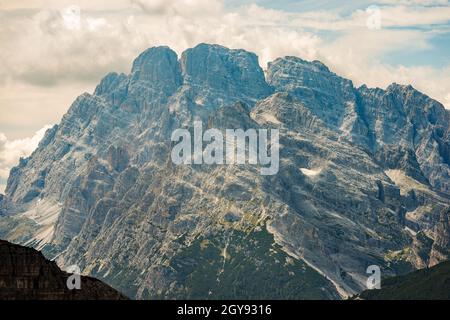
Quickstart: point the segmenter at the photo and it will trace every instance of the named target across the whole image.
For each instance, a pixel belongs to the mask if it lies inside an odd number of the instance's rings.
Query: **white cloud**
[[[269,9],[253,4],[229,8],[221,0],[118,0],[114,1],[66,0],[44,0],[24,1],[0,1],[2,20],[0,24],[0,41],[2,45],[0,56],[0,130],[14,137],[24,137],[23,133],[13,136],[12,128],[29,127],[27,135],[44,124],[56,122],[76,95],[87,89],[92,90],[101,77],[110,71],[129,72],[132,60],[142,51],[149,47],[157,45],[168,45],[179,53],[201,42],[218,43],[233,48],[243,48],[259,54],[261,66],[280,56],[295,55],[309,60],[316,59],[321,60],[337,73],[350,78],[356,83],[383,87],[392,82],[408,82],[449,106],[450,82],[448,78],[448,66],[443,66],[441,70],[427,66],[391,66],[383,62],[383,57],[393,52],[407,52],[433,49],[430,41],[438,32],[448,32],[448,25],[442,26],[450,19],[450,8],[448,1],[418,0],[395,2],[389,0],[373,1],[381,6],[381,30],[369,30],[366,26],[368,15],[365,10],[356,10],[347,16],[336,10],[305,12],[291,12]],[[77,12],[64,10],[71,6],[77,6],[81,9],[79,19],[70,15]],[[415,25],[421,28],[408,28]],[[24,118],[20,113],[29,115]]]
[[[222,2],[217,0],[185,0],[155,1],[133,0],[127,10],[96,11],[88,7],[81,7],[80,18],[76,17],[77,11],[71,7],[62,7],[47,6],[31,15],[6,16],[6,21],[0,27],[0,39],[4,39],[0,56],[0,72],[5,81],[24,82],[39,86],[51,86],[74,81],[96,82],[109,71],[129,71],[132,60],[142,51],[151,46],[163,44],[168,45],[179,53],[201,42],[219,43],[231,47],[243,47],[257,52],[261,57],[264,65],[268,60],[289,52],[311,59],[315,54],[315,47],[320,41],[319,37],[309,32],[284,25],[280,21],[285,17],[285,13],[252,5],[243,7],[234,11],[226,10]]]
[[[21,139],[9,140],[4,133],[0,132],[0,181],[4,181],[8,178],[10,169],[14,166],[18,164],[20,157],[26,157],[30,155],[36,148],[43,137],[47,129],[51,128],[51,126],[47,125],[41,129],[36,132],[32,137]],[[0,193],[5,191],[1,189],[5,187],[5,186],[0,183]]]
[[[34,132],[47,124],[53,124],[58,123],[76,97],[84,92],[91,92],[94,88],[94,84],[78,83],[71,83],[54,86],[38,87],[29,84],[17,82],[9,82],[0,87],[0,132],[3,132],[11,140],[33,136]]]
[[[179,52],[200,42],[211,42],[233,47],[242,47],[256,52],[260,57],[263,66],[267,61],[286,54],[295,54],[307,59],[320,57],[319,46],[323,40],[311,30],[344,31],[343,37],[356,36],[363,31],[367,31],[366,22],[368,15],[364,10],[355,10],[351,16],[343,16],[333,11],[289,13],[266,8],[253,4],[229,10],[219,0],[151,0],[132,0],[124,11],[125,1],[113,2],[122,10],[97,11],[99,4],[81,1],[81,10],[79,19],[67,13],[72,6],[67,7],[64,3],[57,8],[53,1],[33,15],[10,18],[0,29],[0,38],[5,39],[2,45],[4,50],[0,55],[6,79],[11,78],[15,81],[22,81],[41,86],[51,86],[68,81],[79,81],[96,82],[103,75],[110,71],[128,71],[133,58],[146,48],[154,45],[165,44]],[[382,6],[382,27],[431,24],[444,22],[450,18],[450,7],[427,7],[419,9],[407,6]],[[371,35],[372,47],[384,47],[386,51],[397,49],[391,44],[400,42],[411,47],[417,47],[417,43],[410,42],[411,37],[403,38],[401,32],[390,32],[391,39],[380,32],[378,37]],[[354,39],[352,46],[366,45],[369,40]],[[411,31],[416,38],[425,36],[421,32]],[[422,38],[419,43],[423,48],[425,43]]]
[[[415,7],[405,6],[393,6],[391,7],[381,7],[382,19],[382,25],[388,27],[396,27],[419,26],[427,26],[435,24],[444,24],[450,21],[450,6]]]

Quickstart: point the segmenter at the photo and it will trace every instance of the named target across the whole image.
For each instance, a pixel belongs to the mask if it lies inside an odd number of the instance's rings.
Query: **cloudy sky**
[[[10,168],[17,163],[19,157],[31,153],[48,126],[58,122],[76,96],[84,92],[91,92],[102,77],[110,71],[129,72],[133,59],[146,48],[157,45],[168,45],[180,54],[185,49],[201,42],[217,43],[234,48],[243,48],[257,53],[262,67],[266,67],[267,62],[284,55],[295,55],[309,60],[316,59],[323,61],[335,72],[352,80],[358,85],[385,87],[392,82],[411,84],[450,108],[450,4],[448,0],[386,0],[372,1],[281,0],[275,1],[223,0],[27,0],[0,0],[0,193],[4,185]]]

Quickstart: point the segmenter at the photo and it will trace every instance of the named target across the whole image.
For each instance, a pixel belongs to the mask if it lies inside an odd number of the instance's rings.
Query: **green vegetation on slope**
[[[235,230],[227,236],[210,239],[198,239],[189,247],[172,259],[171,265],[177,272],[184,289],[179,292],[174,296],[164,297],[179,299],[339,299],[335,289],[330,282],[303,262],[289,257],[274,241],[273,236],[264,229],[247,233]],[[162,297],[148,297],[152,298],[164,298]]]
[[[382,281],[380,290],[367,290],[361,293],[358,297],[362,299],[373,300],[450,300],[450,261],[447,261],[430,268],[419,270],[406,275],[389,278]]]

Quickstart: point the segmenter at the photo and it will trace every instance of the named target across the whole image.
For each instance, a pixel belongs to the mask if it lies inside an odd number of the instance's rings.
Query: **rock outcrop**
[[[33,249],[13,244],[0,239],[0,300],[123,300],[127,298],[117,291],[98,280],[90,277],[81,276],[80,283],[80,289],[74,289],[70,290],[67,285],[67,280],[71,275],[60,270],[55,262],[49,261],[39,252]]]

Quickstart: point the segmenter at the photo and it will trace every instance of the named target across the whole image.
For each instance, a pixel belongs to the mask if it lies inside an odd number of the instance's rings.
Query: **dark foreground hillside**
[[[450,300],[450,260],[439,264],[433,267],[416,271],[403,276],[399,276],[387,279],[382,282],[382,289],[378,290],[366,290],[359,295],[360,299],[375,300]]]
[[[40,252],[30,248],[10,243],[6,241],[0,240],[0,300],[98,300],[121,300],[127,298],[117,291],[97,279],[81,276],[81,290],[69,290],[66,284],[69,274],[60,270],[55,262],[47,260]]]

